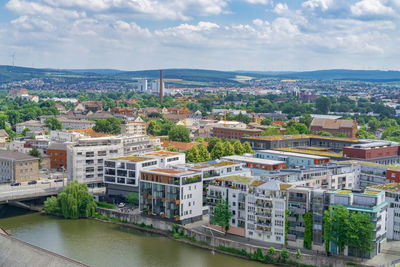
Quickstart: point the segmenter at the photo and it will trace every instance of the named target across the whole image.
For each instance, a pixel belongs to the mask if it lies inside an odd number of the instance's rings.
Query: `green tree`
[[[284,262],[288,259],[290,255],[288,250],[284,248],[285,249],[282,249],[280,253],[280,257],[283,261]]]
[[[60,192],[57,197],[58,202],[61,213],[66,218],[76,219],[81,217],[85,218],[93,216],[95,212],[96,205],[94,201],[93,196],[88,192],[86,184],[79,184],[76,180],[67,185],[65,189]]]
[[[211,152],[211,159],[218,159],[224,156],[224,146],[222,141],[221,141],[216,144]]]
[[[176,125],[168,132],[169,140],[174,141],[185,142],[189,142],[191,141],[190,137],[190,133],[188,129],[185,126],[181,125]]]
[[[30,155],[34,157],[39,158],[39,165],[41,164],[42,160],[42,156],[40,152],[37,148],[31,148],[33,149],[29,152],[29,156]]]
[[[274,127],[268,127],[268,128],[263,131],[262,131],[261,135],[264,136],[277,136],[281,135],[281,133],[279,129]]]
[[[334,208],[331,206],[329,207],[329,211],[325,212],[324,221],[329,221],[330,227],[330,235],[327,235],[329,241],[333,242],[339,249],[339,254],[343,253],[345,247],[348,243],[348,237],[350,224],[349,221],[349,211],[341,205],[339,205]],[[328,216],[325,215],[330,215]]]
[[[274,247],[270,247],[267,252],[270,256],[271,254],[271,256],[276,254],[276,251]]]
[[[28,128],[24,128],[22,132],[21,131],[22,136],[26,136],[26,133],[32,131]]]
[[[169,146],[167,149],[167,151],[174,152],[179,152],[178,149],[172,146]]]
[[[229,206],[229,202],[228,189],[226,191],[226,199],[224,200],[220,200],[216,206],[213,211],[211,220],[210,221],[211,224],[217,225],[223,228],[226,234],[230,227],[230,220],[233,215],[233,214],[230,210]]]
[[[59,204],[57,198],[58,197],[53,196],[46,198],[46,201],[44,201],[44,208],[46,212],[46,213],[51,214],[56,214],[60,213],[60,209]]]
[[[296,254],[296,259],[300,259],[301,257],[301,253],[300,249],[297,249]]]
[[[285,135],[288,135],[299,134],[299,132],[294,126],[290,126],[286,128]]]
[[[235,154],[238,155],[243,155],[245,152],[245,150],[242,144],[239,140],[236,140],[233,144]]]
[[[96,123],[94,127],[93,128],[94,131],[102,133],[116,134],[120,134],[121,132],[121,125],[122,121],[120,118],[110,117],[112,118],[108,118],[105,120],[96,120]]]
[[[349,222],[348,245],[356,249],[356,255],[362,257],[364,253],[370,252],[372,248],[372,243],[374,238],[373,233],[375,229],[374,225],[371,221],[370,215],[366,213],[358,212],[352,212],[350,215]]]
[[[217,143],[221,141],[221,139],[215,137],[213,138],[212,139],[208,141],[208,151],[211,153],[214,147]]]
[[[310,127],[310,125],[313,119],[310,114],[304,114],[299,118],[299,122],[304,124],[307,126],[305,127]]]
[[[160,131],[160,126],[155,122],[157,121],[151,120],[149,123],[147,130],[147,132],[148,134],[156,136]]]
[[[198,147],[200,159],[200,161],[204,162],[205,161],[209,161],[211,159],[210,154],[208,151],[206,146],[202,144],[199,144]]]
[[[15,129],[15,125],[19,122],[20,122],[20,113],[18,111],[14,110],[7,110],[6,113],[7,118],[8,116],[8,121],[12,127],[14,129]]]
[[[190,149],[189,149],[186,155],[186,161],[189,162],[199,162],[201,161],[198,147],[196,146],[194,146]]]
[[[254,152],[251,147],[249,143],[250,142],[245,141],[247,142],[244,142],[243,146],[245,151],[245,153],[254,154]]]
[[[356,137],[362,139],[376,139],[376,136],[372,133],[368,132],[365,128],[366,127],[363,127],[359,129],[358,130],[356,134]]]
[[[204,142],[204,139],[202,137],[198,137],[194,140],[197,142],[201,142],[200,143]]]
[[[224,156],[230,156],[235,154],[235,151],[233,146],[229,141],[225,141],[223,145],[224,149]]]
[[[47,127],[51,130],[58,130],[63,128],[62,123],[55,117],[54,116],[46,118],[45,123]]]
[[[303,246],[304,248],[311,249],[312,247],[312,234],[313,228],[312,230],[313,225],[312,218],[313,216],[311,212],[309,212],[304,214],[305,229],[304,233]]]
[[[320,136],[332,137],[331,136],[333,135],[330,133],[325,131],[321,131],[317,134]]]
[[[368,121],[368,126],[370,130],[374,132],[379,129],[380,125],[380,123],[377,119],[377,118],[374,117],[372,118]]]
[[[265,118],[261,121],[261,125],[271,125],[272,123],[272,122],[271,118]]]
[[[127,196],[126,198],[128,203],[132,205],[138,206],[137,205],[139,204],[139,200],[138,193],[136,192],[130,192]]]
[[[331,103],[330,99],[327,97],[322,96],[322,97],[317,98],[315,102],[315,107],[318,113],[322,114],[326,114],[330,111]]]

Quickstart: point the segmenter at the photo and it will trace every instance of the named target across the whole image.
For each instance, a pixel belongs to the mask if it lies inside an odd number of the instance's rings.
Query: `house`
[[[39,159],[23,153],[14,151],[0,150],[0,183],[5,183],[26,182],[39,179]]]
[[[357,124],[356,120],[331,119],[315,118],[311,122],[310,126],[310,130],[311,134],[313,134],[317,135],[322,131],[324,131],[330,133],[334,136],[342,135],[343,137],[354,138],[356,137],[357,129]]]
[[[60,113],[61,114],[65,114],[67,112],[65,107],[63,107],[65,106],[59,103],[55,103],[54,106]]]
[[[0,147],[4,147],[8,138],[9,137],[7,133],[4,129],[0,129]]]

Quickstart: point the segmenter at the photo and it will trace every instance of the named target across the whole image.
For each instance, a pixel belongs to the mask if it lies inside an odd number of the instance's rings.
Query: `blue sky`
[[[225,70],[295,71],[338,68],[353,69],[400,69],[400,33],[399,29],[400,0],[293,0],[289,1],[267,0],[0,0],[0,64],[12,64],[10,55],[15,54],[15,65],[34,67],[69,68],[112,68],[130,70],[169,68],[199,68]]]

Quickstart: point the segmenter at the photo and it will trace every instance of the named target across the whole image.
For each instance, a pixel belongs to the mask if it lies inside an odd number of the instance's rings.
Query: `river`
[[[0,205],[0,227],[11,231],[12,236],[22,240],[57,253],[85,263],[92,266],[116,266],[167,267],[188,266],[192,267],[203,266],[226,266],[233,267],[237,266],[244,267],[256,266],[272,267],[272,266],[217,253],[213,255],[211,251],[191,246],[157,235],[129,228],[87,219],[73,220],[68,220],[36,213],[30,212],[12,207]]]

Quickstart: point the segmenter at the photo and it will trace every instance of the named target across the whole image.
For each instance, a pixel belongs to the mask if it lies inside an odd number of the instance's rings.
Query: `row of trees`
[[[225,156],[238,155],[242,155],[245,153],[249,153],[253,154],[254,152],[248,142],[242,143],[238,140],[232,140],[230,141],[217,138],[213,139],[209,142],[209,150],[212,144],[211,152],[202,144],[197,145],[186,151],[186,162],[202,162],[210,160],[218,159]]]
[[[48,198],[44,203],[44,207],[46,212],[50,214],[62,214],[64,218],[71,219],[83,218],[92,217],[95,213],[96,203],[95,203],[92,195],[88,192],[86,184],[80,184],[76,181],[73,181],[66,186],[57,196],[58,197],[53,196]]]

